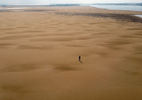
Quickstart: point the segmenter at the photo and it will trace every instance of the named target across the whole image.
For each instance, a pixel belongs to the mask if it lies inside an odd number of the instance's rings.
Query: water
[[[124,10],[137,11],[142,11],[142,6],[132,5],[91,5],[91,7],[104,8],[104,9],[117,10]]]
[[[95,7],[100,8],[114,10],[123,10],[136,11],[142,11],[142,6],[132,5],[91,5],[91,7]],[[134,15],[141,18],[142,18],[142,15]]]
[[[141,18],[142,18],[142,15],[134,15]]]
[[[24,11],[22,10],[27,9],[27,7],[2,7],[1,6],[0,11],[8,10],[13,11]]]

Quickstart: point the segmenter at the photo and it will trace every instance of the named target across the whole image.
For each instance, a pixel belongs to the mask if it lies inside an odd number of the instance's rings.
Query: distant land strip
[[[1,7],[46,7],[59,6],[81,6],[81,4],[57,4],[43,5],[2,5],[0,4]]]
[[[38,12],[51,11],[56,11],[58,10],[47,9],[43,10],[45,9],[11,9],[13,10],[9,9],[4,9],[0,10],[0,12],[13,12],[18,11],[22,12],[20,11],[25,12]]]
[[[90,3],[86,4],[80,4],[82,3],[78,4],[56,4],[42,5],[35,5],[37,4],[33,5],[8,5],[0,4],[0,6],[5,7],[46,7],[50,6],[48,7],[53,6],[80,6],[85,5],[83,6],[94,5],[129,5],[136,6],[134,5],[138,6],[142,6],[142,3],[92,3],[88,4]]]
[[[94,3],[89,5],[129,5],[136,6],[134,5],[141,6],[142,6],[142,3]]]

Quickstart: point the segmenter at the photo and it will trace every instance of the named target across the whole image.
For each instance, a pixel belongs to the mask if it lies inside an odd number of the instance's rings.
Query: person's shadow
[[[80,60],[79,62],[83,64],[82,60],[81,62]]]

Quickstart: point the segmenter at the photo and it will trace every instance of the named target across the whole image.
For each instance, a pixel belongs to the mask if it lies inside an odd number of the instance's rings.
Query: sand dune
[[[142,14],[142,12],[126,11],[112,11],[95,8],[87,7],[47,7],[43,8],[30,8],[15,12],[9,9],[11,11],[6,11],[0,12],[0,82],[0,100],[107,100],[141,100],[142,86],[142,26],[141,21],[133,22],[132,20],[110,17],[103,17],[109,14],[127,14],[129,17],[134,14]],[[87,13],[97,14],[97,16],[86,16]],[[81,61],[77,58],[81,55]],[[74,13],[78,13],[83,15],[78,15]],[[67,13],[69,14],[62,14]]]

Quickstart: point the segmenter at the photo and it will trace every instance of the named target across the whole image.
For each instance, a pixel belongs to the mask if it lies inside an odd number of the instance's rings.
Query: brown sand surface
[[[48,7],[46,8],[35,8],[39,10],[34,12],[32,7],[31,11],[27,10],[18,12],[12,11],[4,12],[0,12],[0,100],[142,100],[142,30],[142,24],[139,22],[135,22],[124,20],[117,20],[117,18],[92,16],[83,16],[60,14],[58,13],[90,13],[97,14],[95,13],[112,14],[127,14],[131,15],[136,14],[142,14],[142,12],[122,11],[112,11],[95,8],[85,7]],[[80,54],[81,56],[81,62],[77,61]]]

